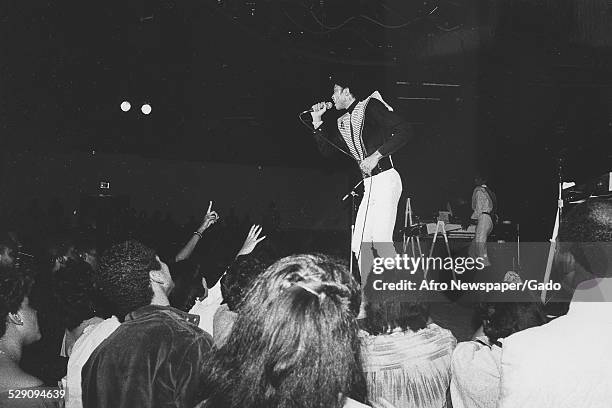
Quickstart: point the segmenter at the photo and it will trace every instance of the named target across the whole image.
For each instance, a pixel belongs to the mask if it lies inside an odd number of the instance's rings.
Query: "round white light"
[[[131,107],[131,104],[127,101],[123,101],[120,106],[122,111],[125,112],[129,111]]]
[[[148,104],[143,104],[141,108],[142,113],[146,115],[150,114],[152,110],[151,106]]]

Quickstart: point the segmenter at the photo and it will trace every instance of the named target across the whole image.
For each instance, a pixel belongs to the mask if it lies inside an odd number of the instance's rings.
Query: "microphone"
[[[325,108],[328,110],[332,108],[333,107],[333,103],[331,102],[325,102]],[[303,110],[302,114],[307,113],[313,112],[316,111],[312,108],[309,109],[304,111]]]

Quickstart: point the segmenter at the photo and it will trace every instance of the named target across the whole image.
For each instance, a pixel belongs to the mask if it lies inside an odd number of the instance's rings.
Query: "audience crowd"
[[[560,258],[566,263],[564,281],[574,293],[566,312],[559,316],[547,316],[537,296],[518,299],[507,296],[473,305],[479,327],[470,341],[458,342],[451,329],[432,320],[429,299],[417,294],[412,298],[390,296],[365,304],[366,318],[358,319],[363,291],[338,251],[302,253],[278,233],[278,220],[261,226],[233,217],[226,220],[209,207],[202,220],[179,226],[168,216],[139,217],[134,210],[121,212],[99,224],[65,216],[59,205],[54,205],[46,215],[33,203],[21,213],[5,219],[0,244],[0,407],[245,407],[301,407],[520,408],[612,407],[612,255],[612,201],[590,200],[568,211],[560,225]]]

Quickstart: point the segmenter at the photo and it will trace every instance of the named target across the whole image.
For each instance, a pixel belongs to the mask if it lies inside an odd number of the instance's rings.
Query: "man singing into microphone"
[[[361,249],[371,251],[374,247],[380,256],[396,256],[391,245],[398,203],[402,190],[402,182],[399,174],[394,168],[391,155],[403,146],[412,136],[412,129],[406,121],[394,112],[377,91],[367,95],[354,73],[337,73],[330,78],[333,89],[332,100],[336,110],[346,110],[345,114],[338,118],[337,125],[330,129],[323,125],[322,116],[327,110],[328,106],[323,102],[314,105],[311,112],[315,139],[320,150],[325,153],[333,149],[332,144],[347,147],[351,155],[357,162],[364,178],[364,194],[357,214],[351,247],[360,264],[362,284],[366,283],[371,263],[362,263],[362,258],[373,254],[362,253]],[[376,243],[388,243],[383,246]]]

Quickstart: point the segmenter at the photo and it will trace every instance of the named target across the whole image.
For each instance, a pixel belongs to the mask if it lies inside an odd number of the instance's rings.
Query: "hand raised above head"
[[[203,221],[202,226],[205,229],[209,227],[218,221],[219,217],[217,213],[214,211],[211,212],[206,214]]]
[[[262,231],[262,227],[258,225],[253,225],[250,230],[242,246],[237,255],[237,256],[250,254],[254,250],[258,243],[264,240],[267,236],[259,237]]]
[[[198,229],[199,232],[202,232],[218,221],[219,217],[219,216],[216,211],[212,211],[212,209],[213,201],[211,201],[210,200],[208,209],[204,217],[203,221],[201,225]]]

